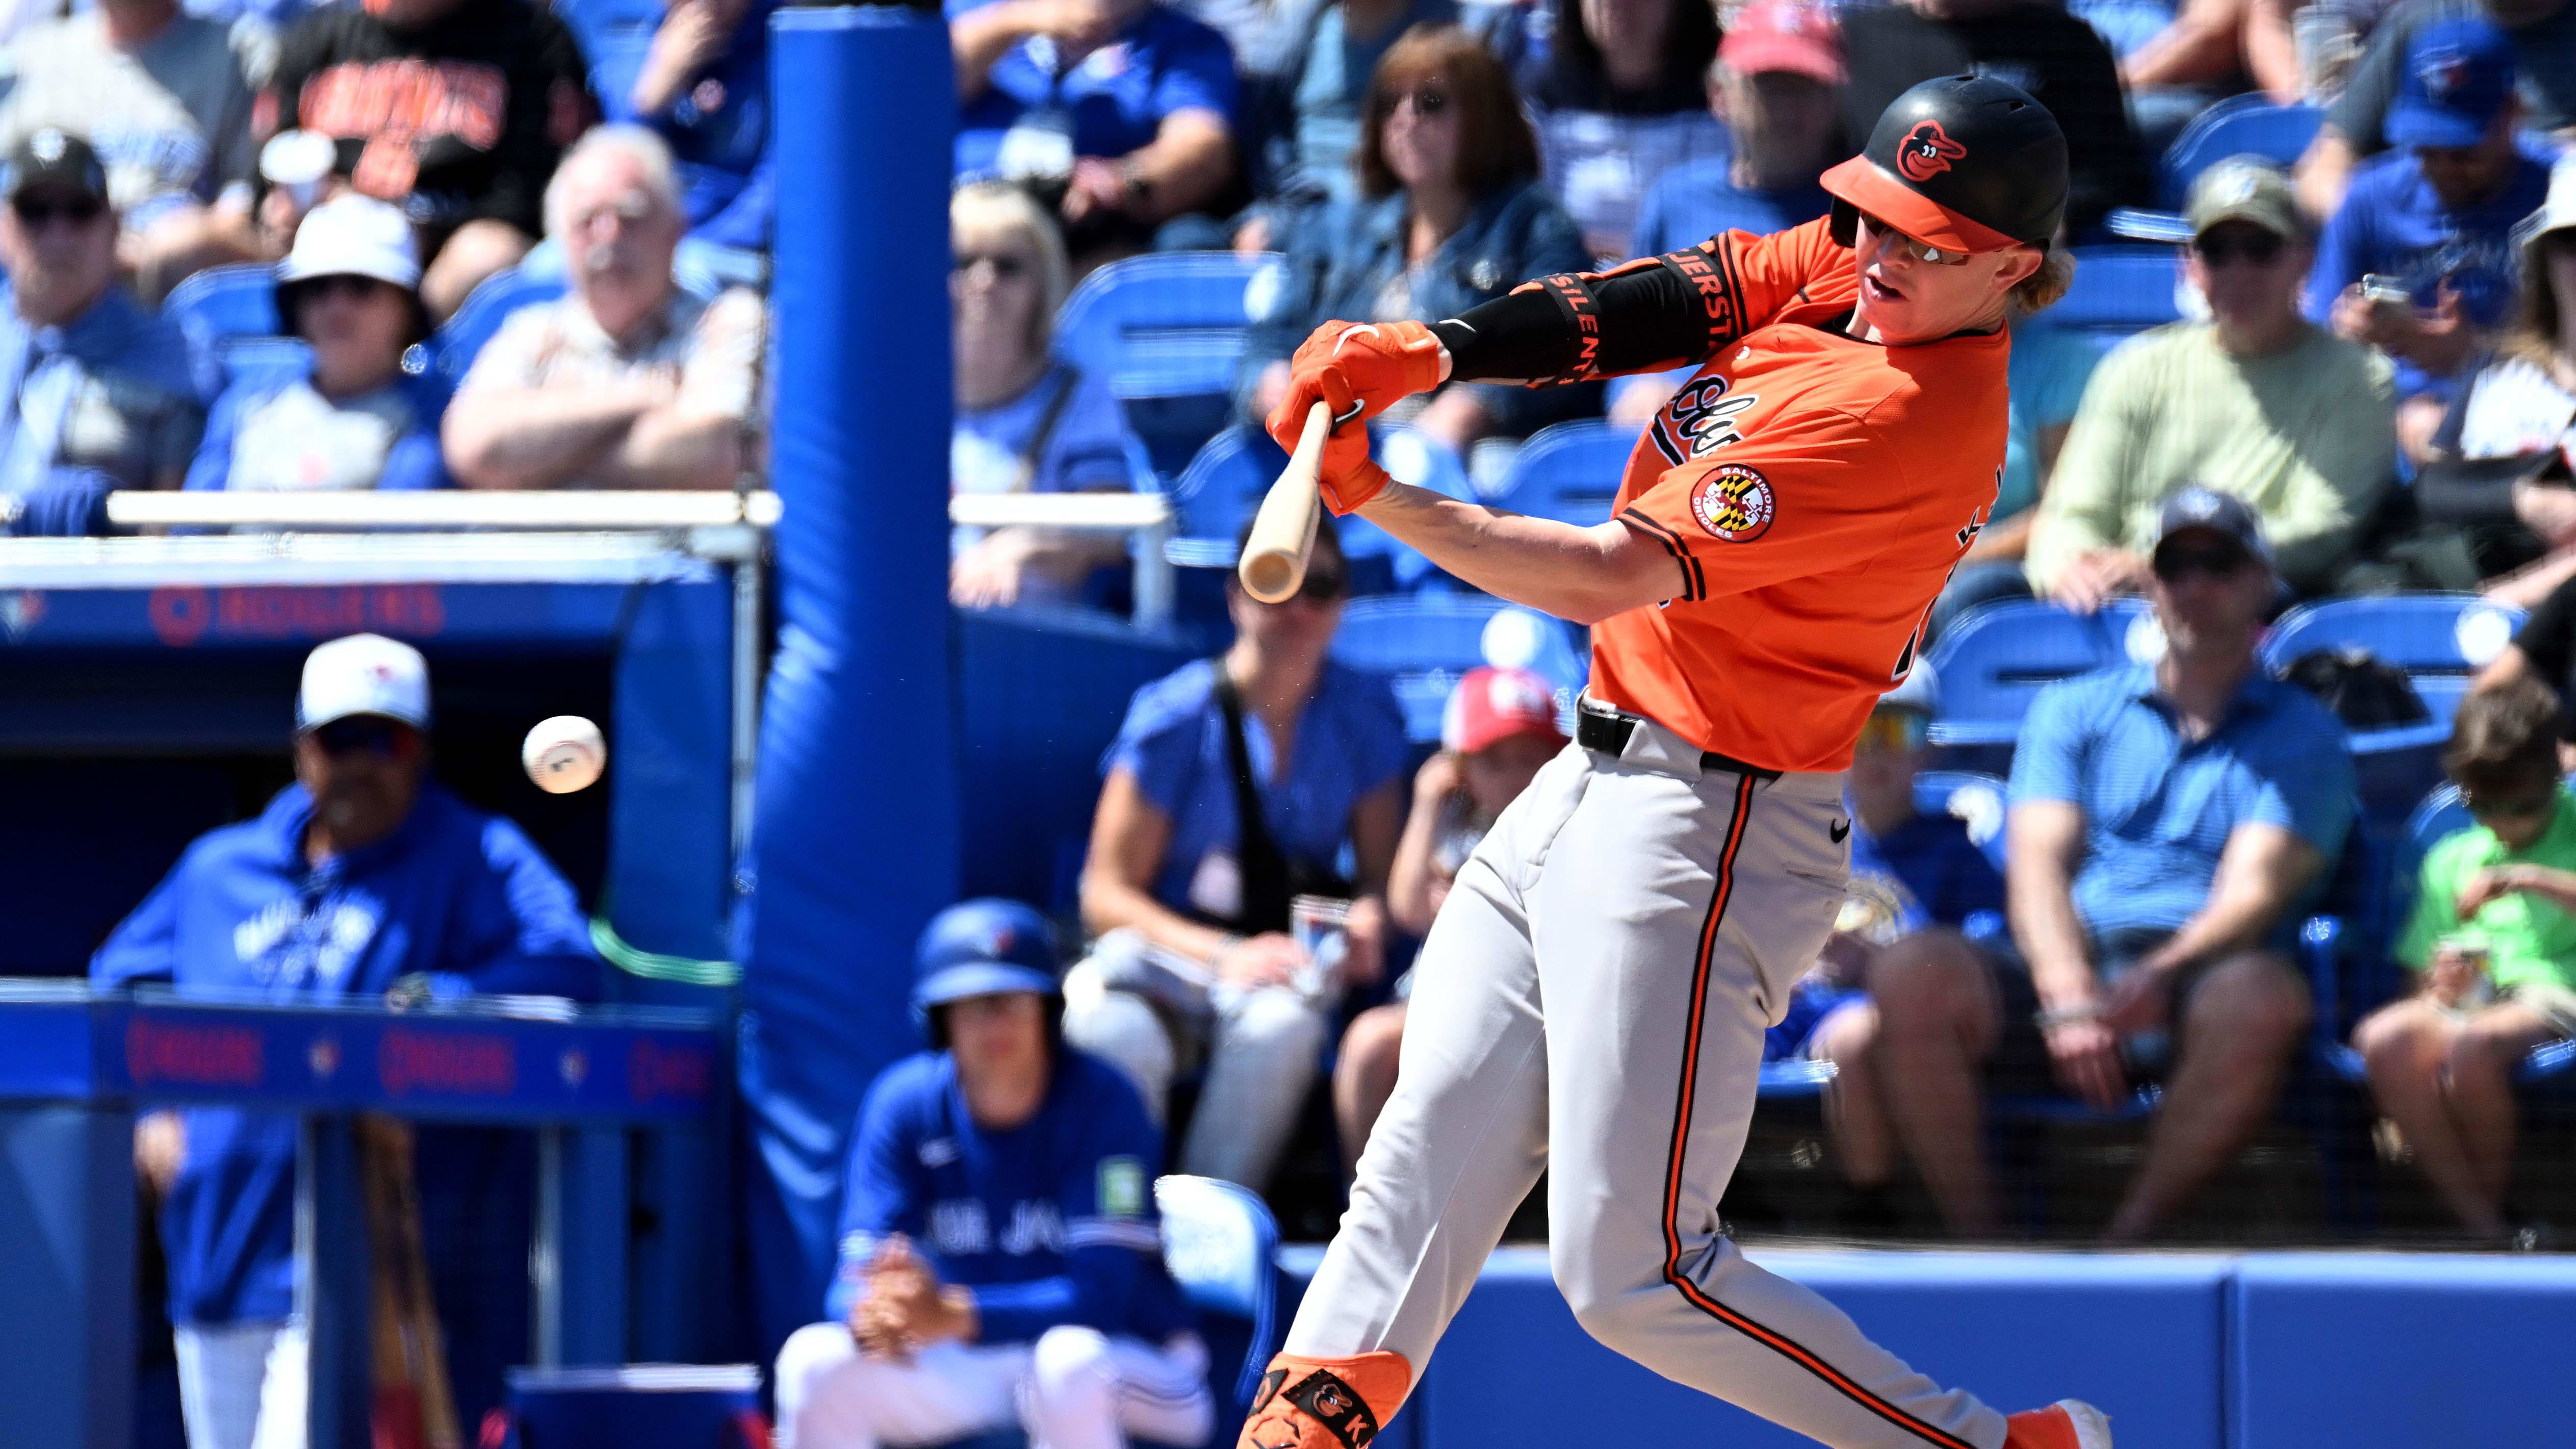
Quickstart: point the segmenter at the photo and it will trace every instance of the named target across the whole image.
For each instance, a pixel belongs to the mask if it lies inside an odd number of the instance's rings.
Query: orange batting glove
[[[1402,398],[1438,387],[1441,380],[1441,345],[1424,325],[1414,322],[1358,324],[1330,320],[1311,334],[1292,357],[1289,391],[1266,421],[1267,430],[1283,448],[1294,452],[1309,408],[1318,401],[1326,403],[1336,427],[1324,450],[1319,475],[1321,495],[1338,516],[1356,511],[1381,491],[1389,478],[1369,457],[1365,423]]]

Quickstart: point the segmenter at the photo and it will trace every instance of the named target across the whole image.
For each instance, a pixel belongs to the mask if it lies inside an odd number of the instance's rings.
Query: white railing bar
[[[188,526],[320,530],[368,530],[372,529],[653,530],[741,525],[773,526],[781,513],[777,494],[766,491],[537,491],[426,490],[422,491],[219,492],[209,491],[119,491],[108,495],[109,522],[124,527]]]

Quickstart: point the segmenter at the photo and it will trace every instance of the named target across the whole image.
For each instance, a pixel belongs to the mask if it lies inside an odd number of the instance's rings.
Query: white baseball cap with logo
[[[408,290],[416,289],[422,273],[413,228],[400,209],[374,198],[350,192],[321,203],[305,216],[298,228],[290,255],[278,266],[277,279],[283,285],[321,276],[352,275],[374,279]]]
[[[378,635],[361,633],[333,640],[313,649],[305,662],[297,706],[297,728],[304,732],[349,716],[370,715],[393,719],[425,731],[430,721],[428,674],[424,657],[410,645]]]

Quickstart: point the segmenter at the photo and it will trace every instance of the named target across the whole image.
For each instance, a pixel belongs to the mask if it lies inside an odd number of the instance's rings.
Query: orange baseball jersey
[[[1822,219],[1768,238],[1733,232],[1705,244],[1709,274],[1695,278],[1714,318],[1727,311],[1744,329],[1681,388],[1637,442],[1613,508],[1616,518],[1659,542],[1677,565],[1677,592],[1662,606],[1633,610],[1595,625],[1591,692],[1608,703],[1655,719],[1706,749],[1782,771],[1840,771],[1874,702],[1912,668],[1932,602],[1991,514],[2006,449],[2008,333],[1956,337],[1900,348],[1859,341],[1840,329],[1857,296],[1853,252],[1833,242]]]

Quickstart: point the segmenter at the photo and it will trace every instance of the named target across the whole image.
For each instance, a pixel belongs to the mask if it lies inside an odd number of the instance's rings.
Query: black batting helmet
[[[1922,242],[1960,252],[1995,251],[2021,242],[2046,247],[2062,218],[2068,191],[2067,146],[2062,132],[2050,113],[2025,92],[2004,81],[1973,74],[1926,80],[1903,93],[1883,112],[1862,154],[1827,170],[1820,183],[1834,198],[1831,232],[1845,246],[1853,242],[1856,213],[1866,212]]]

